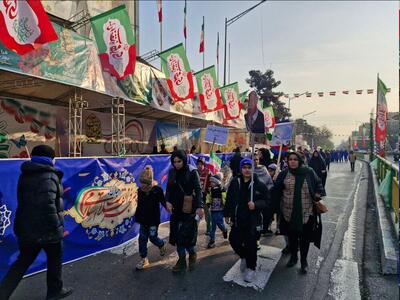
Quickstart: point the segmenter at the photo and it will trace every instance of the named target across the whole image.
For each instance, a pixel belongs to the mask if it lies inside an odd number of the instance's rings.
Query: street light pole
[[[226,66],[227,48],[227,27],[232,24],[239,19],[249,12],[254,9],[261,4],[267,1],[268,0],[262,0],[257,4],[244,11],[230,19],[225,18],[225,34],[224,53],[224,85],[226,85]]]

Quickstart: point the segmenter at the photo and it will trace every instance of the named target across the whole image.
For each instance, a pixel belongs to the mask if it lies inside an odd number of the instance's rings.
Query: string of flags
[[[310,92],[302,93],[284,94],[281,98],[291,99],[295,98],[299,98],[303,96],[307,98],[312,98],[313,94],[318,96],[319,97],[331,96],[348,95],[353,94],[348,90],[344,90],[340,92],[342,93],[336,91],[324,92],[318,92],[312,93]],[[370,95],[375,93],[375,89],[366,89],[364,90],[356,90],[355,89],[354,94],[358,95],[362,95],[365,94]],[[389,87],[387,91],[388,94],[391,90]]]

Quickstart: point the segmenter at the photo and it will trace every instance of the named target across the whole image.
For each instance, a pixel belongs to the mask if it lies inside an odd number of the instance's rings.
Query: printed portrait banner
[[[215,70],[215,66],[210,67],[196,73],[195,74],[198,90],[201,108],[202,112],[210,112],[218,110],[223,108],[223,105],[220,92]]]
[[[168,85],[172,96],[175,101],[182,101],[190,99],[194,97],[194,87],[193,76],[184,48],[182,44],[179,44],[167,50],[166,50],[159,54],[162,64],[162,69],[166,76]]]
[[[154,155],[123,158],[86,158],[56,159],[56,165],[64,174],[62,182],[64,190],[65,227],[64,250],[64,264],[117,246],[134,238],[138,235],[139,226],[135,221],[135,215],[137,203],[137,192],[140,172],[147,165],[152,165],[154,172],[154,178],[165,191],[170,163],[170,156],[164,155]],[[17,187],[19,172],[21,165],[25,160],[0,160],[0,178],[7,178],[0,186],[0,258],[0,281],[4,276],[11,264],[15,261],[19,253],[16,238],[13,231],[14,222],[17,205]],[[44,270],[46,266],[46,256],[42,251],[26,274],[30,274]],[[169,214],[161,207],[161,222],[169,221]],[[188,161],[195,167],[198,155],[188,155]],[[223,161],[228,161],[233,154],[223,154],[218,157]],[[208,163],[209,156],[203,155]],[[112,205],[117,201],[119,205]]]

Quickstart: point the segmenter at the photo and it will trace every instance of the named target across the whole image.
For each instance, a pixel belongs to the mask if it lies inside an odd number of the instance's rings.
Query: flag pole
[[[377,124],[378,118],[378,106],[379,88],[379,73],[377,73],[377,85],[376,102],[376,110],[375,127],[375,133],[376,133]],[[377,140],[376,134],[375,134],[375,138],[374,142],[375,148],[374,150],[378,152],[376,154],[380,155],[380,145]]]
[[[185,54],[187,51],[187,23],[187,1],[185,0],[184,13],[184,25],[185,41]]]
[[[254,160],[255,142],[255,135],[254,133],[250,133],[251,137],[252,153],[251,152],[252,166],[251,183],[251,193],[250,202],[255,202],[253,201],[254,199],[254,172],[255,168],[254,164]]]
[[[203,70],[205,67],[205,18],[203,15]]]
[[[217,81],[219,82],[219,32],[217,32],[217,79],[218,79]]]

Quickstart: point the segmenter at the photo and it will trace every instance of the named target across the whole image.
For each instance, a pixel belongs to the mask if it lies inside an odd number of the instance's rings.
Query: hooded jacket
[[[248,203],[250,200],[251,187],[250,182],[245,183],[242,175],[233,178],[229,186],[224,211],[224,217],[230,217],[234,226],[247,228],[251,230],[255,229],[260,223],[260,212],[264,209],[270,207],[270,195],[266,186],[260,182],[256,174],[254,174],[254,182],[253,201],[255,205],[255,210],[249,210]]]
[[[16,212],[14,227],[14,231],[20,243],[58,243],[63,237],[64,232],[63,213],[63,203],[62,198],[63,190],[61,184],[63,173],[51,166],[28,161],[22,164],[21,169],[22,173],[19,178],[17,191],[18,205]]]

